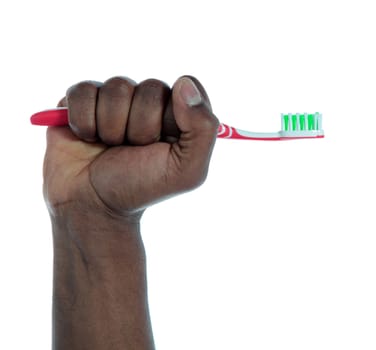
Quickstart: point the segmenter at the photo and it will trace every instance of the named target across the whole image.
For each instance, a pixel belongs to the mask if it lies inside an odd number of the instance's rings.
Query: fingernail
[[[188,106],[192,107],[195,106],[200,105],[203,101],[202,95],[197,87],[191,79],[187,77],[183,77],[180,81],[179,93]]]

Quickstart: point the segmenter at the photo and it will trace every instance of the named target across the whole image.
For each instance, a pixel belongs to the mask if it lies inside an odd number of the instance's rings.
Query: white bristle
[[[318,114],[318,129],[321,130],[322,130],[322,115],[320,114]]]
[[[281,130],[284,130],[284,115],[285,114],[281,113]]]

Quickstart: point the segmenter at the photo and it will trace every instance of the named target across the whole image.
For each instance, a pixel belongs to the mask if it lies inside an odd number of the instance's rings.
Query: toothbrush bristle
[[[308,114],[307,113],[301,114],[298,113],[294,114],[281,114],[281,130],[286,132],[303,131],[317,131],[321,130],[322,118],[320,113]]]

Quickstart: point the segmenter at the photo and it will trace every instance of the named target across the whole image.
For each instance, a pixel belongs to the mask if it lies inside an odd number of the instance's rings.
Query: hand
[[[138,220],[146,207],[171,196],[195,188],[205,180],[211,154],[216,138],[218,122],[212,112],[208,98],[202,86],[194,77],[183,77],[177,80],[172,89],[159,80],[147,80],[138,84],[127,78],[114,77],[104,83],[90,82],[82,82],[71,87],[59,105],[69,107],[69,127],[49,127],[47,133],[47,148],[44,166],[44,194],[52,216],[62,216],[67,207],[88,211],[103,212],[116,217]]]

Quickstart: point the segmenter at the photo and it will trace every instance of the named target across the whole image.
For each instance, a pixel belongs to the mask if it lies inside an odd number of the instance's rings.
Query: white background
[[[159,78],[171,84],[182,74],[196,75],[206,87],[219,120],[235,126],[256,131],[278,131],[280,112],[322,112],[326,139],[268,143],[221,140],[217,142],[207,183],[199,189],[149,209],[143,220],[143,232],[148,255],[150,305],[157,348],[165,350],[250,349],[376,349],[376,267],[375,180],[374,159],[375,143],[376,19],[372,1],[292,1],[203,1],[21,1],[0,5],[1,192],[0,252],[0,349],[49,349],[51,338],[52,247],[49,221],[41,193],[41,171],[45,142],[45,129],[30,126],[28,119],[32,113],[55,105],[70,85],[85,79],[104,80],[115,75],[126,75],[138,81],[151,77]]]

